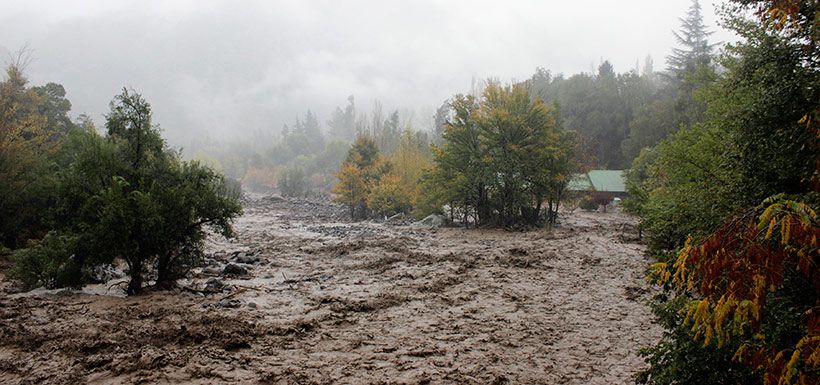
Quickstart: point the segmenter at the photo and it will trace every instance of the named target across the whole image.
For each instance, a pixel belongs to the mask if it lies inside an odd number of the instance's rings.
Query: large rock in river
[[[223,270],[223,274],[226,275],[234,275],[241,276],[248,275],[248,269],[242,266],[235,264],[227,264]]]
[[[431,214],[426,217],[419,222],[418,223],[425,226],[432,227],[438,227],[442,226],[445,222],[445,216],[436,214]]]

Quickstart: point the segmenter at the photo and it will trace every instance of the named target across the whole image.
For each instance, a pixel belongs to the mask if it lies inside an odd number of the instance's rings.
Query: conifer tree
[[[685,80],[685,76],[693,73],[699,66],[711,66],[715,44],[710,44],[708,39],[713,33],[704,25],[702,11],[699,0],[693,0],[691,5],[687,12],[685,17],[679,19],[681,23],[681,28],[677,31],[672,31],[680,48],[672,48],[672,53],[667,58],[668,70],[674,79],[681,81]]]

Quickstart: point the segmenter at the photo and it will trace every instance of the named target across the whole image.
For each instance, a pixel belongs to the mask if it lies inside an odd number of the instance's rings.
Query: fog
[[[185,146],[193,136],[228,139],[248,137],[254,130],[276,131],[310,108],[324,122],[333,108],[346,105],[348,95],[354,94],[357,106],[367,112],[377,98],[388,109],[400,109],[417,129],[428,129],[434,109],[452,94],[468,91],[472,80],[493,77],[506,81],[527,79],[537,66],[559,73],[591,72],[603,60],[610,60],[618,71],[626,71],[651,54],[658,69],[675,43],[673,34],[691,1],[519,1],[515,2],[489,1],[242,1],[37,1],[3,1],[0,17],[0,50],[4,57],[26,45],[34,52],[27,72],[33,84],[52,82],[63,84],[73,105],[72,115],[87,113],[100,123],[112,96],[126,86],[141,92],[153,105],[155,118],[172,144]],[[732,36],[717,26],[714,5],[703,3],[705,23],[715,32],[711,41],[728,41]]]

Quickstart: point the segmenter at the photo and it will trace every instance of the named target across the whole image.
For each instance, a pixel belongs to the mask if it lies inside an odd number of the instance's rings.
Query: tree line
[[[149,279],[158,288],[171,286],[201,260],[206,227],[229,237],[233,234],[231,220],[241,213],[239,186],[200,162],[182,160],[180,152],[169,147],[161,136],[159,127],[152,123],[151,105],[132,90],[125,89],[111,101],[110,112],[106,115],[105,134],[100,134],[89,118],[82,117],[75,123],[67,115],[71,107],[62,86],[52,83],[39,87],[30,87],[22,71],[24,60],[19,60],[8,67],[5,81],[0,82],[0,211],[0,250],[5,254],[12,251],[13,266],[10,275],[26,288],[78,286],[96,279],[97,268],[125,261],[129,275],[128,294],[139,294]]]
[[[540,68],[526,81],[506,86],[492,80],[478,86],[471,94],[454,96],[440,106],[433,118],[431,165],[414,183],[423,186],[423,194],[402,201],[409,202],[404,211],[420,217],[432,213],[447,214],[451,220],[465,225],[515,227],[549,224],[556,220],[558,206],[565,195],[566,184],[573,173],[594,169],[626,169],[643,149],[651,148],[682,128],[703,120],[706,109],[705,101],[699,96],[707,86],[715,81],[721,68],[715,61],[715,44],[707,41],[711,33],[704,25],[699,4],[695,2],[682,20],[682,26],[675,34],[678,44],[671,52],[666,70],[656,72],[651,58],[647,57],[643,67],[617,74],[609,61],[602,62],[595,73],[579,73],[568,77]],[[336,180],[345,180],[346,188],[339,184],[334,190],[342,203],[359,207],[350,211],[359,219],[379,210],[368,210],[366,198],[357,199],[349,190],[356,187],[367,195],[376,181],[366,178],[367,171],[350,161],[355,151],[351,149]],[[335,127],[345,127],[353,133],[352,102],[346,110],[338,109],[334,114]],[[533,124],[534,114],[548,116],[543,122]],[[352,183],[354,171],[361,175],[359,183]],[[529,100],[533,105],[524,107],[523,100]]]

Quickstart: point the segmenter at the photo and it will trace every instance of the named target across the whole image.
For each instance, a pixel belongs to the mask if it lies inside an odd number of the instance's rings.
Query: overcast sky
[[[414,123],[421,128],[428,126],[428,115],[450,95],[470,90],[471,79],[492,77],[507,81],[527,79],[538,66],[560,73],[590,72],[603,58],[613,63],[617,72],[628,71],[649,54],[654,58],[656,69],[661,69],[674,41],[673,33],[691,0],[451,1],[167,1],[70,1],[0,0],[0,52],[4,56],[27,44],[33,51],[34,60],[26,70],[33,85],[51,81],[63,84],[73,105],[73,115],[87,113],[100,123],[111,99],[125,85],[143,94],[154,107],[155,119],[172,143],[184,146],[191,135],[227,138],[245,136],[255,129],[278,130],[310,107],[324,122],[335,105],[345,106],[347,95],[354,94],[359,109],[369,111],[376,98],[388,109],[415,111]],[[717,27],[713,1],[701,1],[707,25],[717,32],[711,37],[716,41],[731,41],[731,35]]]

